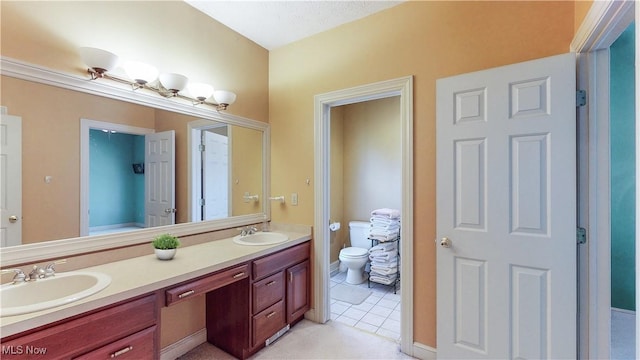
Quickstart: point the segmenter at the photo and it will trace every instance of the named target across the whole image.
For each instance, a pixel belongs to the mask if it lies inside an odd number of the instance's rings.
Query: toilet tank
[[[367,249],[371,248],[371,240],[368,239],[370,228],[370,222],[358,221],[350,221],[349,224],[350,238],[351,246],[356,247]]]

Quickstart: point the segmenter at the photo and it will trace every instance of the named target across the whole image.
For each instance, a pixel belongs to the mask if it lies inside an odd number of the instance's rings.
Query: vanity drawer
[[[248,264],[243,264],[232,268],[218,272],[200,279],[172,288],[166,291],[166,306],[170,306],[177,303],[208,292],[248,277]]]
[[[118,359],[152,359],[156,357],[155,351],[156,331],[156,326],[154,326],[119,340],[78,357],[76,359]]]
[[[254,261],[252,270],[253,272],[253,279],[258,280],[275,272],[282,270],[287,267],[298,263],[310,257],[310,243],[307,242],[288,249],[283,250],[279,252]]]
[[[270,337],[285,326],[285,312],[284,301],[281,300],[253,317],[253,346],[263,343]]]
[[[257,313],[263,310],[267,307],[283,299],[285,292],[285,288],[284,271],[280,272],[254,283],[252,291],[253,307],[253,314]]]
[[[108,344],[115,342],[132,334],[155,325],[157,313],[156,300],[155,294],[86,315],[12,340],[2,342],[3,348],[14,349],[41,349],[38,351],[46,351],[46,359],[52,359],[71,358],[102,347]],[[2,354],[2,359],[25,359],[25,354],[16,353],[10,354]],[[150,343],[152,348],[148,353],[155,357],[156,349],[155,341]]]

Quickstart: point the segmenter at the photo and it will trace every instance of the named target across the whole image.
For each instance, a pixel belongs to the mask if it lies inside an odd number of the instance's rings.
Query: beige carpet
[[[337,322],[331,321],[323,325],[306,320],[303,320],[272,345],[263,349],[249,359],[414,359],[399,351],[399,344],[390,340]],[[193,360],[216,359],[231,360],[233,357],[210,344],[204,343],[177,359],[182,360]]]
[[[364,288],[352,285],[337,284],[330,289],[330,297],[333,299],[346,302],[355,305],[359,305],[367,298],[371,295],[372,291]]]

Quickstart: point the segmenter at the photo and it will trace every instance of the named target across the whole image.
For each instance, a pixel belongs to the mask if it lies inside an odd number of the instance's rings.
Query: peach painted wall
[[[313,186],[306,185],[305,178],[313,179],[314,135],[314,95],[351,87],[410,75],[414,77],[414,277],[414,341],[436,347],[436,302],[435,249],[431,240],[435,237],[436,210],[435,205],[435,81],[439,78],[568,52],[574,33],[574,3],[562,1],[528,2],[473,2],[441,1],[417,2],[412,1],[360,20],[271,51],[269,65],[270,91],[270,122],[272,126],[272,192],[277,193],[299,192],[300,206],[273,212],[274,221],[289,223],[314,224]]]

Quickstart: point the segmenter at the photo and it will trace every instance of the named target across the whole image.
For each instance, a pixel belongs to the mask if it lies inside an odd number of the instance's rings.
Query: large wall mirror
[[[169,231],[178,235],[186,235],[258,222],[269,216],[265,199],[269,190],[269,124],[159,97],[51,71],[9,59],[2,58],[3,104],[12,103],[7,112],[22,118],[22,213],[19,220],[22,226],[21,245],[2,248],[2,266],[41,256],[64,256],[148,241],[155,233]],[[145,168],[145,136],[162,133],[173,133],[175,144],[173,225],[152,227],[145,221],[145,178],[153,172]]]

